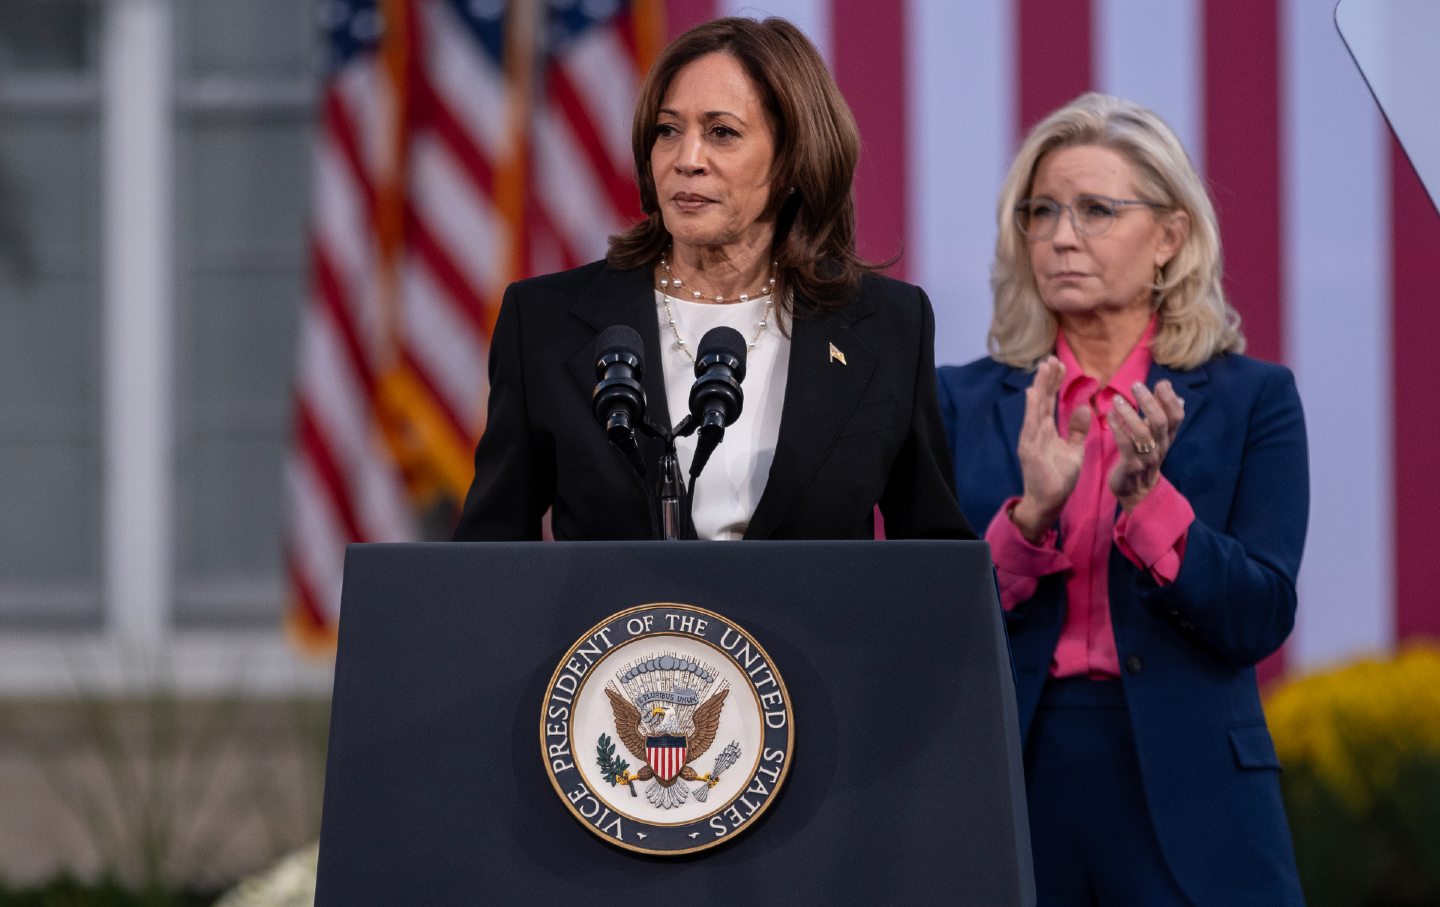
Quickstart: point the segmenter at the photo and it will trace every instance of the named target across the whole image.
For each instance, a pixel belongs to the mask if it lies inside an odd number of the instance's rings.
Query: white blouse
[[[691,491],[693,524],[699,539],[741,539],[766,485],[775,452],[787,382],[791,343],[780,327],[778,300],[766,328],[747,355],[741,416],[729,426]],[[671,425],[678,425],[689,412],[689,394],[695,379],[694,362],[676,342],[675,331],[684,339],[691,354],[695,352],[702,337],[713,328],[726,325],[738,331],[748,344],[754,339],[765,308],[764,298],[717,305],[668,297],[676,328],[672,330],[664,308],[665,296],[656,290],[656,306],[662,349],[662,364]],[[687,483],[696,446],[697,435],[677,440],[677,454]]]

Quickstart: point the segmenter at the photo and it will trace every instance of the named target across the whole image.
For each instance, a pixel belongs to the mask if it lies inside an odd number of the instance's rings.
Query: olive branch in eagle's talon
[[[615,744],[608,735],[601,733],[597,743],[597,764],[602,774],[603,779],[613,786],[622,785],[628,786],[633,797],[638,796],[632,783],[639,777],[628,772],[629,763],[622,758],[617,758]]]

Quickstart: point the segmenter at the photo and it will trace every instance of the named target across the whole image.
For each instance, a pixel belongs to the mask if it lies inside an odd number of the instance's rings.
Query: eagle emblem
[[[703,756],[714,743],[729,688],[713,666],[689,657],[668,653],[626,663],[605,688],[618,738],[633,757],[644,764],[633,774],[626,766],[604,752],[609,741],[602,734],[600,750],[601,767],[612,784],[628,786],[633,797],[640,782],[649,782],[644,792],[652,806],[668,810],[686,803],[692,793],[681,781],[704,781],[693,793],[702,803],[722,772],[739,757],[739,746],[733,742],[724,749],[710,773],[700,774],[689,764]]]

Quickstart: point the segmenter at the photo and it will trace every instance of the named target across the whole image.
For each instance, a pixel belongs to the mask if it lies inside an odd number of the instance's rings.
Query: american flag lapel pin
[[[845,355],[832,341],[829,345],[829,361],[832,362],[838,361],[842,366],[847,364]]]

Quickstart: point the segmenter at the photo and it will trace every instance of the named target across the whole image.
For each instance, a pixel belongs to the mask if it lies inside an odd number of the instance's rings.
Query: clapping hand
[[[1058,393],[1065,374],[1065,367],[1056,357],[1050,356],[1040,363],[1030,387],[1026,391],[1026,406],[1017,450],[1024,484],[1023,497],[1011,512],[1010,517],[1028,540],[1036,542],[1057,522],[1065,503],[1077,484],[1083,462],[1085,438],[1092,422],[1092,410],[1087,406],[1077,407],[1072,413],[1064,436],[1057,428],[1055,415]]]
[[[1127,514],[1158,484],[1161,465],[1184,418],[1184,401],[1175,392],[1169,381],[1163,380],[1157,383],[1153,393],[1138,381],[1132,388],[1140,413],[1117,394],[1107,419],[1119,454],[1119,460],[1110,472],[1108,479],[1110,489]]]

